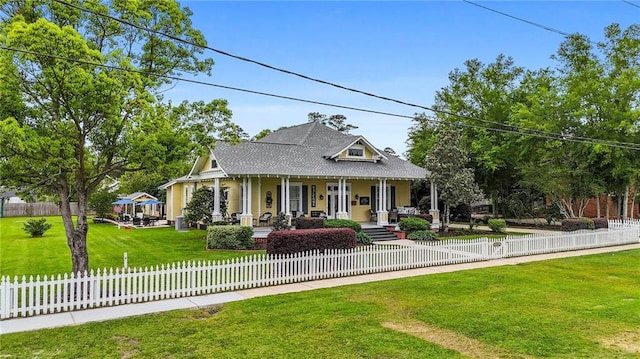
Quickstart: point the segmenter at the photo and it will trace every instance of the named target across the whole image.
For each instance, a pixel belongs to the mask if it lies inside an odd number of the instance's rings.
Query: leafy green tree
[[[143,31],[108,18],[55,2],[5,1],[2,6],[0,30],[0,44],[8,49],[0,50],[0,96],[4,105],[0,108],[0,184],[12,187],[23,184],[58,196],[74,273],[89,270],[89,260],[86,241],[88,229],[87,218],[89,196],[108,175],[116,178],[123,173],[156,167],[172,161],[178,142],[169,141],[173,137],[195,139],[202,149],[213,144],[214,139],[208,136],[215,127],[227,133],[237,129],[230,122],[225,101],[216,101],[207,109],[221,114],[214,119],[204,118],[205,124],[185,122],[176,128],[169,119],[191,116],[193,107],[186,106],[182,114],[174,114],[158,102],[160,89],[171,82],[165,75],[178,76],[183,73],[209,73],[214,62],[209,58],[200,59],[201,47],[164,38],[153,31]],[[88,9],[121,18],[140,26],[163,32],[197,45],[206,45],[202,34],[191,26],[191,12],[174,1],[88,1],[81,4]],[[72,220],[70,201],[77,201],[79,210],[77,221]],[[199,133],[188,132],[197,128],[202,129]],[[207,107],[207,103],[192,106]]]
[[[467,166],[468,158],[465,150],[460,146],[461,138],[461,130],[448,126],[444,125],[438,128],[438,141],[434,146],[431,153],[425,158],[425,168],[431,173],[430,178],[437,186],[440,200],[444,203],[443,224],[445,231],[448,231],[450,208],[462,204],[469,204],[472,202],[481,200],[483,196],[482,192],[475,181],[473,170]]]
[[[461,134],[461,144],[470,157],[470,165],[473,169],[479,186],[487,196],[493,200],[494,204],[501,203],[501,199],[507,198],[517,185],[520,179],[515,167],[518,162],[517,156],[512,155],[517,151],[514,141],[517,137],[500,131],[494,131],[486,128],[507,129],[514,124],[511,115],[511,108],[523,96],[519,89],[521,80],[526,71],[522,67],[516,66],[512,58],[504,55],[498,55],[494,62],[486,64],[476,59],[465,61],[463,69],[454,69],[449,75],[450,84],[436,92],[434,109],[442,111],[431,116],[419,113],[415,116],[408,143],[408,158],[415,164],[420,163],[436,142],[436,124],[440,123],[462,125],[464,129]]]
[[[89,208],[96,212],[96,216],[102,218],[108,218],[113,211],[113,202],[117,200],[117,195],[104,188],[100,188],[92,193],[89,198]]]
[[[346,116],[339,114],[328,116],[324,114],[320,114],[319,112],[312,112],[308,114],[308,122],[318,122],[344,133],[349,133],[350,130],[359,128],[358,126],[347,124],[346,121],[347,120]]]
[[[273,132],[271,129],[265,129],[261,131],[252,138],[251,139],[252,141],[256,141],[261,139],[270,134]]]
[[[188,223],[202,223],[207,225],[212,223],[212,215],[214,208],[215,192],[208,187],[200,187],[194,191],[191,200],[187,204],[184,211],[184,220]]]
[[[633,25],[623,32],[615,23],[605,30],[605,41],[598,44],[599,53],[587,37],[578,34],[570,36],[561,45],[554,57],[558,62],[557,69],[531,73],[522,84],[528,97],[514,107],[514,118],[524,127],[562,134],[564,138],[550,139],[524,138],[517,142],[528,156],[520,156],[519,170],[523,177],[522,181],[534,186],[547,195],[560,206],[565,217],[581,217],[592,196],[598,196],[602,193],[620,196],[624,194],[640,165],[639,161],[640,127],[639,113],[640,93],[640,26]],[[624,148],[607,146],[605,141],[625,142]],[[586,143],[575,141],[584,138],[598,138],[597,143]]]

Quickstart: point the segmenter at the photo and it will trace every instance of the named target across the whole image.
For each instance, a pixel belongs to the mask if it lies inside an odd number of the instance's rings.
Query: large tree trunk
[[[59,192],[60,198],[60,207],[67,240],[67,244],[71,251],[72,269],[72,273],[78,273],[82,275],[89,270],[89,261],[86,241],[88,231],[87,216],[87,197],[86,193],[78,193],[78,211],[77,222],[74,226],[70,198],[68,187],[65,180],[63,183]]]
[[[597,218],[600,218],[601,216],[601,194],[599,193],[597,193],[596,198],[596,202]]]
[[[606,198],[606,207],[605,214],[607,219],[611,218],[610,217],[610,204],[609,206],[610,200],[610,195],[611,194],[607,193]]]
[[[449,205],[445,203],[444,208],[443,229],[444,228],[445,233],[449,231]]]
[[[629,186],[626,186],[623,202],[623,212],[622,216],[625,221],[628,217],[628,212],[629,194]]]
[[[580,200],[579,204],[579,208],[578,217],[584,217],[584,213],[590,201],[590,197],[581,197]]]

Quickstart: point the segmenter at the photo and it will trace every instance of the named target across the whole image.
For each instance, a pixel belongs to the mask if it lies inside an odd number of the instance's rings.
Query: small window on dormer
[[[214,159],[215,160],[211,160],[211,168],[214,169],[218,167],[217,161]]]
[[[363,157],[364,153],[363,149],[354,148],[350,148],[348,151],[348,156],[353,157]]]

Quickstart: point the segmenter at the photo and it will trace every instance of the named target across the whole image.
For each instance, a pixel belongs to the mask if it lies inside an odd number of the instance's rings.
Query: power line
[[[542,29],[548,31],[559,34],[565,37],[571,36],[571,34],[561,30],[535,22],[519,17],[497,10],[477,3],[472,1],[466,0],[462,0],[462,1],[471,5],[476,6],[489,11],[517,20],[528,24]],[[590,43],[595,44],[596,42],[589,40]]]
[[[0,49],[56,59],[100,67],[112,70],[137,73],[144,75],[207,86],[220,88],[295,101],[351,110],[394,117],[414,119],[412,116],[396,114],[391,113],[329,103],[298,98],[287,96],[217,84],[201,81],[181,78],[176,76],[168,75],[162,75],[129,68],[125,68],[77,59],[25,50],[0,45]],[[458,126],[475,129],[479,129],[502,133],[522,135],[551,140],[557,140],[569,142],[592,144],[598,144],[609,147],[633,150],[640,150],[640,148],[638,144],[605,140],[574,136],[569,136],[553,133],[522,132],[518,127],[501,124],[507,128],[499,128],[489,127],[467,124],[460,122],[455,122]],[[424,120],[438,124],[442,121],[435,119],[427,118]],[[465,115],[464,117],[474,119]]]
[[[622,2],[635,7],[640,8],[640,5],[634,3],[630,1],[625,0],[621,0]]]
[[[480,122],[505,127],[509,127],[511,130],[537,133],[541,135],[558,135],[549,132],[533,129],[524,128],[493,121],[471,117],[450,112],[445,110],[435,109],[427,106],[415,104],[404,101],[382,96],[319,79],[295,72],[269,65],[261,62],[236,55],[217,49],[182,39],[175,36],[129,22],[107,14],[102,13],[60,0],[53,0],[59,3],[76,9],[81,11],[90,13],[94,15],[104,17],[123,24],[133,27],[142,31],[149,32],[183,43],[200,48],[207,49],[228,57],[251,63],[276,71],[295,76],[311,81],[327,85],[348,91],[391,102],[412,107],[418,108],[432,112],[443,114],[476,122]]]

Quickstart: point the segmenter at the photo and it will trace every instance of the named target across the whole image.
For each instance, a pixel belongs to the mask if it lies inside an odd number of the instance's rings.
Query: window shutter
[[[304,213],[308,216],[309,216],[308,203],[308,187],[307,185],[303,185],[302,188],[302,209]]]
[[[277,189],[276,193],[277,203],[276,210],[277,208],[276,215],[282,212],[281,195],[281,185],[277,185]]]

